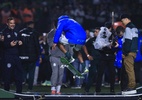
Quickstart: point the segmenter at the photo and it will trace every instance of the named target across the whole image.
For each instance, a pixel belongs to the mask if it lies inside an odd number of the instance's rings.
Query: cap
[[[131,15],[126,14],[122,14],[120,17],[120,19],[126,18],[131,19],[130,16]]]

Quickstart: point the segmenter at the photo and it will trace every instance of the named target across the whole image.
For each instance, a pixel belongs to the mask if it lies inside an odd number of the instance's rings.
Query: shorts
[[[61,44],[62,43],[64,45],[65,45],[69,44],[68,40],[65,36],[65,35],[62,34],[59,40]],[[77,51],[81,50],[82,46],[83,45],[74,44],[70,44],[71,48],[72,48]]]

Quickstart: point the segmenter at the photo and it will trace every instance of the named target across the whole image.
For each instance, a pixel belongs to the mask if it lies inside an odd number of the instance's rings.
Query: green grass
[[[83,94],[84,92],[84,87],[83,87],[80,89],[73,89],[70,87],[66,88],[62,87],[61,90],[62,93],[65,94]],[[44,93],[45,94],[50,94],[51,90],[51,87],[49,86],[45,86],[37,85],[39,86],[34,86],[32,92]],[[102,91],[100,92],[105,93],[109,93],[110,88],[108,87],[103,87],[102,85]],[[115,85],[115,92],[120,92],[120,85]],[[94,93],[95,91],[95,86],[92,86],[90,89],[89,93]],[[27,92],[27,85],[23,85],[23,92]],[[11,90],[15,90],[15,85],[11,85],[10,91]],[[0,88],[3,88],[3,86],[0,86]]]

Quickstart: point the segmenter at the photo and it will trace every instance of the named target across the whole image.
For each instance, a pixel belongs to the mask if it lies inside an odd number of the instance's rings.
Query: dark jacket
[[[40,54],[40,47],[38,37],[38,33],[33,29],[29,27],[27,28],[23,28],[25,29],[20,30],[19,34],[20,36],[21,41],[22,39],[23,45],[19,48],[20,50],[20,57],[22,61],[34,62],[37,61],[38,57]]]
[[[7,55],[17,55],[18,57],[19,53],[18,46],[19,48],[18,42],[16,46],[11,46],[10,44],[14,39],[14,41],[18,41],[19,40],[18,35],[14,30],[10,29],[7,27],[2,33],[4,36],[4,43],[3,41],[4,45],[4,54]]]
[[[135,52],[136,53],[138,49],[138,30],[131,22],[127,24],[126,27],[125,32],[123,38],[124,42],[123,40],[123,45],[122,50],[124,55],[126,55],[131,52]]]

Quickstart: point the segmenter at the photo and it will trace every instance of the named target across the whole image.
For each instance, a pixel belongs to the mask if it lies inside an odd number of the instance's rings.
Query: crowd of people
[[[51,85],[51,94],[61,94],[61,86],[68,83],[75,88],[82,88],[83,84],[85,86],[84,91],[88,93],[93,83],[95,83],[95,90],[96,94],[101,94],[102,79],[104,74],[105,76],[106,82],[110,84],[110,93],[115,93],[115,82],[120,82],[121,84],[121,91],[125,94],[129,94],[136,93],[136,82],[142,84],[141,76],[139,74],[141,70],[135,70],[135,65],[137,69],[141,69],[140,65],[142,60],[141,49],[141,34],[131,20],[132,20],[135,14],[141,16],[140,10],[135,12],[136,9],[127,9],[127,4],[132,4],[130,5],[134,8],[138,3],[138,7],[141,8],[140,2],[142,1],[138,0],[136,1],[136,5],[131,3],[131,0],[129,2],[121,0],[94,0],[86,2],[82,0],[63,0],[60,2],[57,0],[55,2],[43,0],[39,6],[38,1],[35,2],[31,0],[29,6],[25,0],[19,2],[9,1],[5,0],[5,2],[1,2],[1,21],[0,48],[0,61],[1,65],[0,76],[0,81],[4,83],[4,89],[9,91],[11,82],[15,82],[16,86],[16,93],[22,93],[22,84],[27,83],[28,87],[27,91],[33,91],[33,86],[39,83],[44,83],[41,85]],[[73,78],[74,75],[61,63],[60,58],[65,56],[69,62],[80,72],[84,74],[85,79],[81,79],[77,77]],[[114,22],[119,20],[121,24],[116,25],[110,21],[112,21],[112,16]],[[112,14],[112,7],[114,12],[115,12],[113,17]],[[127,13],[120,16],[118,16],[124,12]],[[117,2],[114,5],[114,1]],[[116,77],[119,79],[116,81]],[[135,77],[138,76],[139,78]]]

